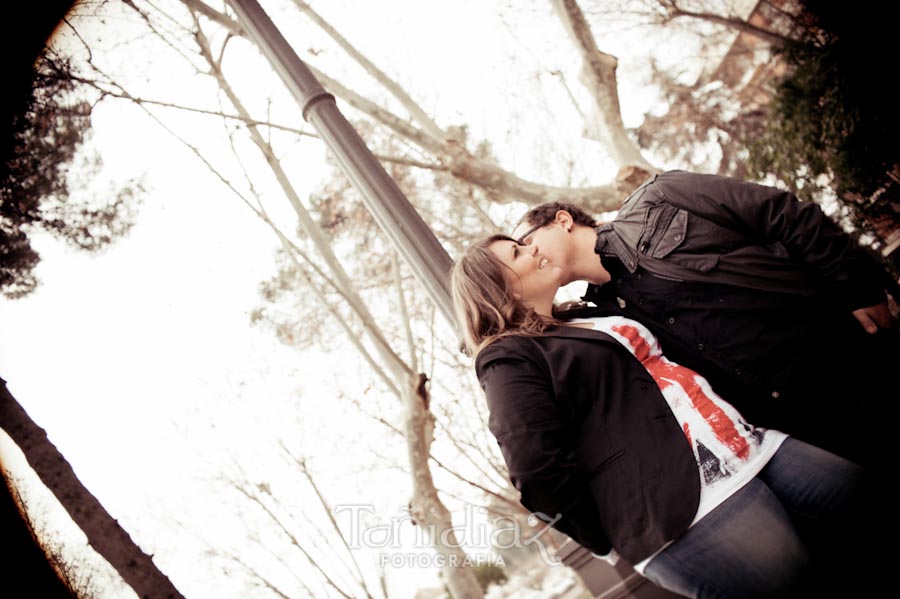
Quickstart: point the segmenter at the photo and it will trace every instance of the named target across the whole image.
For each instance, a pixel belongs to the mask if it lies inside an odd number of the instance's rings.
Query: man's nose
[[[528,252],[533,256],[535,256],[537,252],[538,248],[536,245],[532,244],[527,246],[526,247]]]

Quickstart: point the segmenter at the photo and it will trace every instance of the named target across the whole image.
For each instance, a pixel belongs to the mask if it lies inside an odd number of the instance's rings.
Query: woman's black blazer
[[[687,529],[697,511],[700,485],[699,470],[688,442],[653,378],[629,350],[604,332],[559,325],[540,337],[513,336],[500,339],[481,351],[475,358],[476,373],[485,392],[490,414],[488,423],[508,467],[510,480],[521,493],[520,504],[583,546],[599,554],[606,554],[612,546],[631,563],[639,562]]]

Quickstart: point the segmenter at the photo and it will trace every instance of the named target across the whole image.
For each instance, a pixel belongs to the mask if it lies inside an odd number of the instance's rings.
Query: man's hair
[[[555,219],[556,213],[560,210],[565,210],[573,217],[573,221],[577,224],[592,227],[598,226],[597,221],[585,211],[577,206],[572,204],[560,202],[549,202],[537,206],[528,211],[522,218],[519,224],[526,223],[530,226],[544,226],[550,223]]]
[[[536,313],[532,307],[514,296],[508,285],[506,274],[509,268],[489,250],[490,245],[499,240],[516,241],[505,235],[493,235],[470,246],[455,264],[451,272],[450,282],[454,312],[468,354],[475,355],[488,344],[502,337],[512,335],[540,335],[550,326],[559,322],[554,319],[548,319]]]

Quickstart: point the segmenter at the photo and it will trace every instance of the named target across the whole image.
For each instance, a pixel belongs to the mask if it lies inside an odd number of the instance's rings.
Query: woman
[[[775,431],[752,427],[697,374],[665,359],[651,333],[635,321],[598,309],[559,313],[553,302],[562,279],[559,269],[539,253],[536,246],[522,246],[510,237],[494,235],[470,248],[453,268],[451,282],[455,311],[490,408],[489,427],[497,441],[524,506],[597,555],[620,554],[648,578],[671,591],[691,597],[756,597],[794,596],[813,583],[814,557],[799,535],[791,516],[800,513],[811,532],[837,532],[857,500],[862,472],[856,464]]]

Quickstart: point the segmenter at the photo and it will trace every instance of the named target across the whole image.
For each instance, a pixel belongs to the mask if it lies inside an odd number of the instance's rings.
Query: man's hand
[[[871,334],[876,333],[879,327],[884,328],[890,328],[892,324],[892,317],[890,311],[886,302],[872,306],[858,309],[852,312],[853,316],[859,321],[867,332]]]

